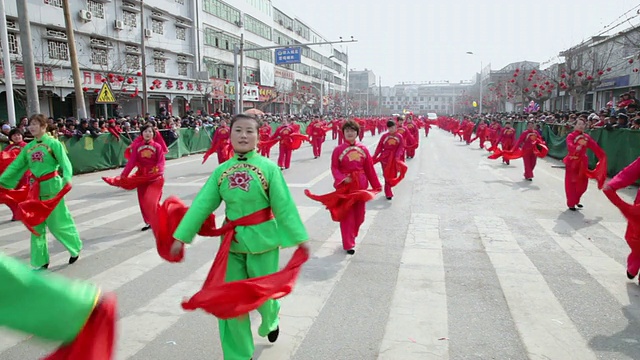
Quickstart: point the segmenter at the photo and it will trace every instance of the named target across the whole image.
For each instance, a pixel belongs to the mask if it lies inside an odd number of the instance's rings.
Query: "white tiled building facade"
[[[111,83],[123,114],[135,115],[142,112],[142,36],[145,40],[149,114],[156,114],[164,107],[177,116],[189,111],[213,113],[217,109],[231,111],[234,103],[233,70],[233,47],[244,33],[245,48],[279,45],[292,45],[326,40],[299,20],[290,17],[273,7],[270,0],[145,0],[143,9],[140,0],[70,0],[77,53],[88,112],[93,116],[104,115],[104,106],[95,104],[97,91],[105,80]],[[309,110],[318,103],[298,96],[302,89],[320,89],[320,74],[325,78],[324,91],[344,91],[345,54],[329,45],[303,48],[302,64],[274,66],[273,50],[246,52],[244,62],[245,99],[244,108],[258,107],[266,111],[280,112]],[[75,98],[70,66],[67,37],[61,0],[27,0],[33,41],[32,49],[36,66],[42,113],[58,117],[75,116]],[[16,3],[8,1],[6,7],[13,80],[16,90],[25,87]],[[6,115],[6,96],[0,96],[0,118]],[[16,105],[19,115],[24,114],[24,105],[18,100]],[[113,115],[113,107],[109,106],[108,113]]]

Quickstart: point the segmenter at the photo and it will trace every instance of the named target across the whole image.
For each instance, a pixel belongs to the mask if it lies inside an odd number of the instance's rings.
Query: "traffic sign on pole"
[[[115,97],[111,88],[107,82],[106,82],[104,83],[103,83],[102,87],[96,99],[95,103],[98,104],[110,104],[117,103]]]
[[[290,47],[286,48],[279,48],[275,50],[275,65],[290,64],[301,63],[301,47]]]

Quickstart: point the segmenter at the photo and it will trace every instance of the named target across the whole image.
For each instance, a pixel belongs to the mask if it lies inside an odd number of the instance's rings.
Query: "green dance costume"
[[[33,175],[30,181],[30,185],[42,178],[52,177],[49,179],[40,181],[40,200],[47,200],[53,198],[63,187],[66,183],[70,183],[73,173],[72,166],[61,143],[57,140],[45,134],[40,140],[34,140],[27,144],[18,156],[0,176],[0,186],[10,189],[14,189],[25,172],[29,169]],[[49,263],[49,255],[46,234],[47,226],[56,239],[61,242],[73,257],[77,257],[82,248],[82,244],[73,219],[62,199],[44,222],[33,228],[39,235],[31,234],[31,265],[38,268]],[[58,170],[62,171],[62,177],[57,174]]]
[[[241,157],[237,154],[217,168],[197,195],[174,234],[175,239],[190,244],[207,217],[217,209],[223,200],[225,203],[226,219],[236,220],[266,208],[271,208],[275,218],[256,225],[236,228],[235,240],[231,245],[225,281],[232,281],[258,277],[277,272],[279,267],[279,248],[297,246],[308,239],[307,233],[280,169],[271,161],[257,154],[255,150]],[[249,315],[226,320],[219,319],[219,331],[225,360],[248,360],[253,356],[254,345]],[[264,337],[278,328],[280,304],[277,300],[270,299],[257,309],[263,319],[258,331],[259,335]]]

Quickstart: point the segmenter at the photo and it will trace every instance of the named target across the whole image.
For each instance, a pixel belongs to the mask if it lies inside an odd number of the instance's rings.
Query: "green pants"
[[[87,283],[68,280],[57,275],[40,272],[35,272],[27,265],[10,257],[0,254],[0,325],[15,330],[31,334],[43,339],[68,343],[74,340],[89,318],[96,304],[100,291],[93,285]]]
[[[224,356],[224,360],[249,360],[253,355],[255,346],[254,345],[249,314],[240,317],[226,320],[218,320],[220,337]],[[229,253],[226,281],[240,280],[272,274],[278,271],[279,263],[279,248],[259,254],[251,254]],[[271,299],[266,302],[257,309],[263,319],[258,331],[259,335],[264,337],[277,328],[279,323],[278,315],[280,308],[279,301]]]
[[[82,242],[80,238],[73,219],[65,204],[64,199],[62,199],[46,220],[42,223],[34,227],[34,230],[40,234],[40,236],[31,235],[31,265],[37,268],[49,263],[49,258],[48,245],[46,235],[46,228],[48,228],[56,239],[61,242],[73,257],[77,256],[82,248]]]

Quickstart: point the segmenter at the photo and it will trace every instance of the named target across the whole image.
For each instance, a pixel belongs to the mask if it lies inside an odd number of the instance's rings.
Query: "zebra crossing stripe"
[[[353,257],[335,254],[343,249],[339,227],[322,245],[318,250],[313,253],[311,258],[304,267],[301,275],[292,293],[281,299],[280,321],[281,325],[278,341],[273,347],[264,348],[260,356],[260,360],[279,360],[288,359],[292,357],[306,336],[331,294],[336,285],[340,280]],[[332,277],[321,282],[311,281],[305,281],[305,273],[327,267],[326,260],[334,261],[331,265],[334,272]],[[379,212],[375,210],[367,210],[365,221],[361,227],[359,239],[364,239],[369,229]],[[257,334],[257,329],[260,323],[259,321],[252,321],[253,332]],[[335,258],[345,256],[339,263],[335,263]],[[267,342],[263,338],[257,338],[257,342]]]
[[[542,275],[520,247],[503,219],[496,217],[473,217],[486,251],[495,270],[515,324],[530,359],[579,359],[584,360],[597,359],[596,355],[590,349],[549,287]]]
[[[390,309],[389,319],[380,348],[378,359],[385,360],[405,359],[410,360],[445,360],[449,358],[448,341],[446,341],[448,332],[447,299],[445,283],[445,272],[442,245],[439,233],[439,219],[438,215],[412,213],[402,256],[395,292]]]
[[[628,287],[624,285],[627,281],[626,274],[626,268],[604,253],[594,244],[576,231],[566,222],[562,220],[545,220],[539,219],[538,222],[548,235],[569,255],[585,269],[588,274],[592,277],[604,288],[623,306],[628,306],[632,304],[629,295],[629,291]],[[633,291],[640,297],[640,290],[636,286]]]
[[[117,221],[135,214],[140,211],[137,205],[136,205],[98,217],[92,219],[75,225],[82,239],[84,232],[94,228],[98,228],[109,223]],[[22,241],[9,244],[3,245],[1,250],[8,256],[12,256],[20,252],[28,251],[30,244],[29,240],[27,239]],[[51,239],[52,235],[47,237]]]
[[[624,239],[625,234],[626,230],[626,224],[617,222],[606,222],[602,221],[604,222],[599,222],[599,224],[609,231],[614,234],[618,237],[622,239]]]
[[[25,226],[20,222],[13,222],[14,225],[9,227],[3,228],[0,229],[0,237],[6,237],[10,235],[26,232]],[[77,210],[73,210],[71,214],[78,213],[78,216],[95,211],[96,210],[105,207],[101,205],[96,205],[95,207],[91,207],[81,208]],[[83,203],[87,200],[73,200],[65,203],[70,207]],[[89,208],[88,211],[84,209]],[[114,204],[109,204],[110,206]]]

